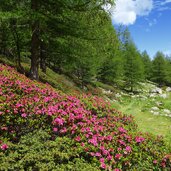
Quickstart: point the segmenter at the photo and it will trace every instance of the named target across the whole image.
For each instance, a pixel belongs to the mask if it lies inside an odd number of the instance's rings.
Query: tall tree
[[[8,23],[4,22],[6,21],[1,20],[0,25],[0,53],[4,55],[7,55],[8,42],[9,36]]]
[[[113,84],[120,85],[121,81],[123,78],[124,71],[123,62],[123,57],[121,47],[121,43],[114,28],[110,29],[108,29],[108,37],[109,35],[106,45],[107,43],[107,52],[104,58],[104,60],[101,67],[100,72],[99,78],[102,82],[110,84]]]
[[[144,65],[144,75],[145,79],[150,80],[152,75],[152,63],[150,58],[147,52],[145,51],[143,51],[141,55],[142,60]]]
[[[33,13],[37,14],[33,21],[32,26],[32,30],[31,51],[31,65],[30,74],[31,78],[36,79],[38,79],[38,75],[39,57],[40,39],[41,35],[39,35],[40,33],[40,20],[39,16],[43,16],[44,14],[43,19],[47,18],[47,21],[52,20],[54,25],[55,22],[56,24],[56,28],[51,29],[49,30],[49,27],[46,21],[46,26],[48,31],[52,31],[52,30],[55,31],[56,35],[60,37],[62,36],[66,36],[71,35],[78,36],[78,34],[76,30],[75,29],[73,33],[73,25],[74,21],[71,26],[70,24],[69,26],[68,21],[73,20],[72,18],[68,17],[68,12],[69,10],[72,14],[73,10],[75,12],[79,11],[84,12],[92,10],[101,10],[103,5],[107,3],[112,3],[112,0],[108,0],[104,1],[101,0],[85,1],[80,0],[76,1],[62,1],[56,0],[58,1],[53,1],[49,0],[45,2],[40,0],[41,1],[32,0],[31,3],[31,8],[33,12]],[[83,36],[81,34],[79,37]]]
[[[40,2],[37,0],[31,0],[31,9],[34,17],[31,25],[32,32],[31,45],[31,63],[30,74],[30,78],[38,80],[39,76],[38,74],[39,64],[39,60],[40,54],[39,56],[40,41],[40,37],[39,32],[40,34],[39,26],[39,22],[40,22],[38,18],[37,19],[37,14],[40,6]]]
[[[165,59],[166,59],[166,74],[167,72],[166,77],[166,84],[170,86],[171,86],[171,56],[169,56],[167,55]]]
[[[67,69],[68,67],[74,74],[75,75],[81,80],[82,84],[82,85],[89,82],[96,77],[98,71],[105,58],[113,51],[110,44],[112,35],[114,31],[112,27],[111,20],[108,15],[103,11],[96,11],[92,10],[94,11],[89,11],[81,14],[77,14],[77,18],[79,18],[79,22],[80,22],[79,26],[82,28],[80,34],[82,35],[81,37],[75,36],[70,36],[68,42],[69,40],[70,47],[67,48],[72,50],[68,59],[70,61],[66,61],[69,65],[70,66],[66,65]],[[101,27],[98,26],[100,25]]]
[[[27,17],[27,13],[25,9],[27,9],[27,7],[25,7],[26,3],[25,2],[21,0],[22,1],[6,0],[8,1],[2,0],[0,6],[0,16],[1,22],[3,26],[3,35],[8,35],[7,37],[3,36],[5,39],[5,41],[2,39],[3,44],[3,48],[6,56],[7,55],[10,54],[16,60],[17,68],[22,69],[21,62],[21,51],[25,49],[26,44],[28,44],[28,40],[27,36],[29,35],[28,30],[29,30],[29,26]],[[5,48],[4,44],[6,41],[6,46]]]
[[[130,88],[131,92],[133,92],[136,85],[141,81],[143,81],[144,77],[144,68],[142,60],[140,56],[140,54],[137,49],[135,45],[135,44],[131,41],[126,44],[125,61],[125,76],[124,81],[125,79],[125,84],[126,88]]]
[[[153,75],[152,76],[152,80],[159,84],[161,86],[165,84],[167,75],[167,70],[165,56],[162,52],[158,51],[155,56],[152,62],[152,71]]]

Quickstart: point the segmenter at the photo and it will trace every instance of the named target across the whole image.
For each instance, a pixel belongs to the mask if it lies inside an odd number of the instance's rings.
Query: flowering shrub
[[[50,140],[50,136],[47,131],[40,130],[38,131],[34,131],[23,136],[21,136],[20,143],[20,145],[16,144],[10,144],[10,150],[14,152],[6,153],[5,154],[0,152],[0,162],[1,160],[0,167],[1,165],[0,170],[7,170],[8,167],[10,171],[11,170],[41,170],[46,171],[53,170],[57,171],[62,170],[73,170],[78,171],[83,170],[87,171],[88,170],[98,170],[98,166],[92,164],[87,162],[84,158],[80,158],[78,155],[79,149],[77,150],[78,149],[73,150],[71,147],[74,143],[75,142],[71,139],[66,137],[57,137],[54,141]]]
[[[1,147],[1,149],[5,151],[6,150],[8,149],[8,145],[6,144],[2,144]]]
[[[147,169],[152,169],[157,170],[166,169],[171,166],[171,156],[168,154],[169,152],[162,139],[158,137],[156,138],[151,135],[139,133],[136,125],[132,116],[127,116],[112,108],[109,103],[106,102],[102,99],[94,96],[82,94],[71,95],[67,95],[55,90],[47,84],[43,84],[30,80],[23,75],[19,74],[11,67],[0,65],[0,138],[0,149],[4,156],[8,157],[14,152],[12,147],[10,149],[10,143],[20,146],[21,138],[31,132],[35,132],[35,130],[45,130],[49,135],[51,141],[54,141],[60,137],[67,138],[71,140],[68,147],[76,153],[75,157],[78,157],[100,169],[112,170]],[[70,157],[67,161],[67,163],[71,161]],[[15,150],[19,150],[18,146]]]

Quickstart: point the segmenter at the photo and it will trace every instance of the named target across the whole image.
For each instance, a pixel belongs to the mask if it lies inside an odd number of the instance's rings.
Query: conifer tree
[[[152,63],[150,58],[146,51],[143,51],[141,55],[142,60],[144,65],[144,78],[148,80],[150,80],[152,75]]]
[[[94,0],[90,1],[88,0],[84,1],[80,0],[74,1],[49,0],[45,1],[41,0],[18,1],[10,0],[5,1],[3,0],[0,6],[2,13],[0,13],[0,18],[3,18],[5,16],[9,23],[11,19],[17,18],[18,20],[19,17],[24,19],[25,23],[29,23],[29,26],[25,26],[30,30],[31,37],[29,42],[31,47],[29,47],[31,54],[31,60],[30,77],[33,79],[38,79],[38,75],[39,65],[41,61],[41,67],[45,67],[44,62],[46,65],[46,60],[44,58],[55,61],[60,61],[60,59],[55,59],[60,57],[67,58],[66,54],[70,57],[70,51],[60,47],[60,46],[69,47],[68,43],[68,37],[76,37],[81,40],[82,39],[89,39],[91,35],[87,36],[84,32],[88,27],[81,27],[85,25],[80,22],[88,23],[89,18],[86,20],[77,20],[77,13],[81,16],[81,12],[84,15],[88,11],[92,11],[96,12],[100,15],[99,11],[104,11],[102,7],[104,4],[113,2],[113,0]],[[21,48],[19,46],[21,38],[18,37],[17,26],[18,22],[14,22],[17,23],[12,25],[13,29],[13,36],[15,41],[17,52],[19,52]],[[57,46],[51,47],[49,43],[51,41],[55,42],[59,42]],[[67,44],[61,44],[61,40],[66,43]],[[55,54],[51,57],[52,50]],[[20,60],[20,53],[17,53],[19,58]],[[44,48],[45,45],[49,48]],[[45,29],[47,31],[41,31]],[[47,53],[41,53],[45,51]],[[64,58],[62,61],[66,61]],[[22,33],[25,34],[25,32]]]
[[[131,41],[126,44],[125,61],[125,79],[124,77],[126,89],[129,88],[130,88],[130,91],[133,92],[135,87],[139,82],[144,80],[144,68],[142,60],[140,56],[140,54],[137,50],[135,44]]]
[[[166,59],[166,74],[167,72],[166,77],[166,84],[169,86],[171,86],[171,56],[169,56],[167,55],[165,59]]]
[[[152,80],[159,84],[161,86],[165,84],[167,75],[167,70],[165,56],[162,52],[158,51],[155,56],[152,62],[152,71],[153,75],[152,76]]]

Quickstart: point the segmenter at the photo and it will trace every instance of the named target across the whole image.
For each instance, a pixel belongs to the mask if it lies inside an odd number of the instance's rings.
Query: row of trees
[[[122,27],[116,28],[113,27],[110,16],[110,11],[106,10],[105,6],[115,5],[113,0],[54,0],[26,0],[28,1],[20,0],[2,0],[0,7],[0,53],[15,59],[17,65],[20,70],[23,70],[21,63],[21,61],[24,56],[30,60],[30,71],[29,76],[33,79],[39,79],[39,73],[38,75],[39,66],[45,73],[47,66],[59,73],[65,73],[79,80],[82,87],[93,80],[98,80],[110,84],[114,84],[128,88],[133,92],[133,89],[140,81],[149,80],[155,81],[161,85],[167,84],[171,84],[171,64],[170,59],[160,52],[158,52],[152,62],[146,52],[140,53],[132,40],[128,29],[123,29]]]
[[[80,78],[80,72],[84,72],[90,70],[94,71],[97,66],[93,67],[94,63],[89,60],[95,61],[95,57],[99,57],[106,52],[108,39],[113,32],[109,16],[104,10],[102,6],[106,4],[113,4],[112,0],[76,0],[72,1],[68,0],[49,0],[45,1],[41,0],[26,0],[28,1],[20,0],[16,1],[12,0],[2,0],[0,6],[0,22],[1,26],[0,35],[1,35],[0,50],[1,54],[10,55],[16,57],[18,67],[21,68],[21,54],[27,54],[31,60],[30,77],[33,79],[38,79],[38,71],[39,65],[45,73],[47,63],[56,70],[61,73],[66,68],[69,70],[73,70],[76,75]],[[109,34],[108,28],[112,30]],[[100,62],[98,59],[96,65]],[[86,62],[90,65],[85,65]],[[88,69],[84,68],[88,66]]]
[[[169,87],[171,84],[171,56],[168,56],[161,52],[160,51],[156,52],[156,55],[155,55],[152,60],[146,51],[142,52],[140,52],[137,48],[135,44],[132,40],[129,32],[127,28],[125,30],[121,32],[119,30],[121,29],[118,29],[118,37],[120,42],[120,50],[119,48],[120,54],[119,52],[118,58],[116,55],[112,57],[112,59],[107,61],[102,71],[101,81],[106,82],[110,84],[113,83],[121,86],[128,90],[129,90],[133,91],[134,87],[136,87],[140,82],[144,82],[148,80],[156,83],[160,86],[168,85]]]

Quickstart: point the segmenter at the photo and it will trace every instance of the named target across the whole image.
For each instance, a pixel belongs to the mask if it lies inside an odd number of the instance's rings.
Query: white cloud
[[[153,20],[148,23],[150,27],[151,27],[156,24],[157,24],[157,20],[154,18]]]
[[[171,0],[165,0],[165,2],[163,2],[163,5],[169,3],[171,3]]]
[[[163,11],[170,10],[171,8],[171,7],[165,6],[163,6],[157,9],[157,10],[162,12]]]
[[[148,15],[151,10],[152,10],[153,6],[153,1],[151,0],[116,0],[115,3],[115,7],[113,7],[111,11],[112,15],[112,20],[115,22],[113,23],[127,25],[134,24],[134,23],[136,20],[137,16],[141,16]]]
[[[163,1],[161,0],[157,0],[155,1],[154,2],[154,8],[158,11],[163,11],[170,10],[171,8],[171,7],[167,6],[170,4],[171,4],[171,0],[167,0]]]

